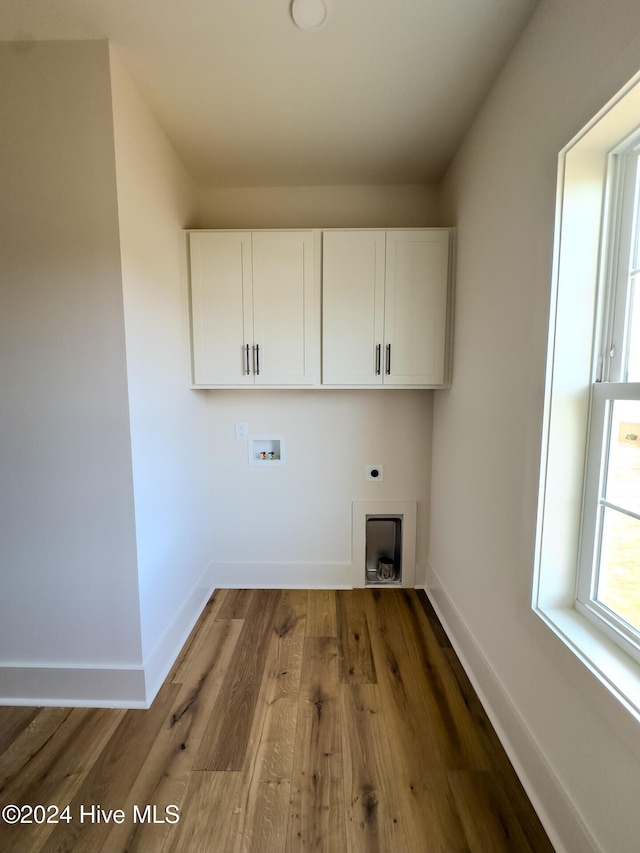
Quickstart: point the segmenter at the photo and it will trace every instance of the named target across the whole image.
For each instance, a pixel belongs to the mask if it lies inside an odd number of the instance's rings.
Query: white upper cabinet
[[[385,275],[385,231],[326,231],[323,236],[323,356],[322,361],[323,384],[350,385],[377,385],[381,383],[382,348],[384,325]]]
[[[193,384],[200,386],[218,383],[222,385],[253,384],[253,377],[250,369],[253,352],[245,353],[245,340],[250,347],[253,345],[251,312],[252,292],[251,235],[242,233],[212,232],[189,233],[193,364]]]
[[[319,321],[317,305],[316,256],[315,237],[312,231],[270,232],[195,231],[189,233],[193,372],[193,387],[308,386],[319,382]]]
[[[435,388],[447,385],[447,336],[451,229],[335,230],[322,231],[189,231],[192,356],[192,388],[290,387],[395,388]],[[322,348],[320,332],[320,243],[322,247]]]
[[[445,355],[449,268],[449,231],[430,230],[416,231],[387,231],[386,240],[385,319],[384,330],[385,368],[382,382],[395,385],[443,385],[445,378]]]
[[[323,236],[323,340],[322,377],[323,385],[342,386],[437,387],[445,384],[449,279],[450,229],[408,229],[387,231],[326,231]]]

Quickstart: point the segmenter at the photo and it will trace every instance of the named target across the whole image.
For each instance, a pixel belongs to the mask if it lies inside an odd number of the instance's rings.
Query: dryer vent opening
[[[365,544],[365,585],[392,584],[402,585],[402,529],[403,517],[399,515],[366,515]]]

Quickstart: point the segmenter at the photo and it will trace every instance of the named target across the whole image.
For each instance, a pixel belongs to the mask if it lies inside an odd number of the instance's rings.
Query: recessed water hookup
[[[249,459],[249,465],[265,465],[274,466],[284,464],[284,437],[272,435],[248,435]]]
[[[365,479],[368,481],[376,481],[380,482],[383,481],[383,465],[371,465],[366,467],[366,474]]]

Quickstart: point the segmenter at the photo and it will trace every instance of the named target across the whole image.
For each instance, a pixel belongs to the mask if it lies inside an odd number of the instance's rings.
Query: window
[[[532,608],[545,624],[587,667],[616,700],[606,711],[617,713],[622,705],[638,723],[640,716],[640,283],[640,73],[568,144],[559,157],[554,264],[551,299]]]
[[[640,275],[640,183],[638,152],[633,144],[627,143],[608,157],[606,196],[608,200],[602,237],[603,259],[600,287],[602,294],[596,325],[595,378],[592,388],[576,604],[577,608],[631,654],[640,660],[640,312],[637,285]]]

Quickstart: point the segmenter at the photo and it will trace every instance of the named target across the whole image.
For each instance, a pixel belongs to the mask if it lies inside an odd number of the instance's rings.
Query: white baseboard
[[[364,587],[364,558],[361,566],[350,563],[318,563],[224,562],[212,563],[210,567],[213,588],[328,589],[348,589]],[[403,571],[403,586],[413,587],[413,566],[408,578]],[[415,564],[416,571],[424,581],[426,570],[426,564]]]
[[[507,754],[557,853],[605,853],[589,831],[568,794],[550,765],[511,698],[482,651],[469,631],[434,571],[427,564],[424,588]]]
[[[93,667],[2,665],[0,669],[0,705],[128,708],[147,708],[143,667]]]
[[[187,598],[144,662],[146,708],[150,706],[211,596],[215,588],[211,578],[211,570],[209,566],[195,585]]]
[[[356,586],[362,586],[364,582],[364,568],[361,577],[351,563],[306,563],[298,562],[292,563],[258,562],[217,562],[211,564],[210,569],[212,581],[215,588],[321,589],[350,589]]]
[[[129,708],[145,709],[150,706],[213,591],[210,568],[207,568],[183,604],[142,665],[129,667],[89,666],[81,667],[61,665],[37,666],[0,664],[0,705],[86,707]]]

